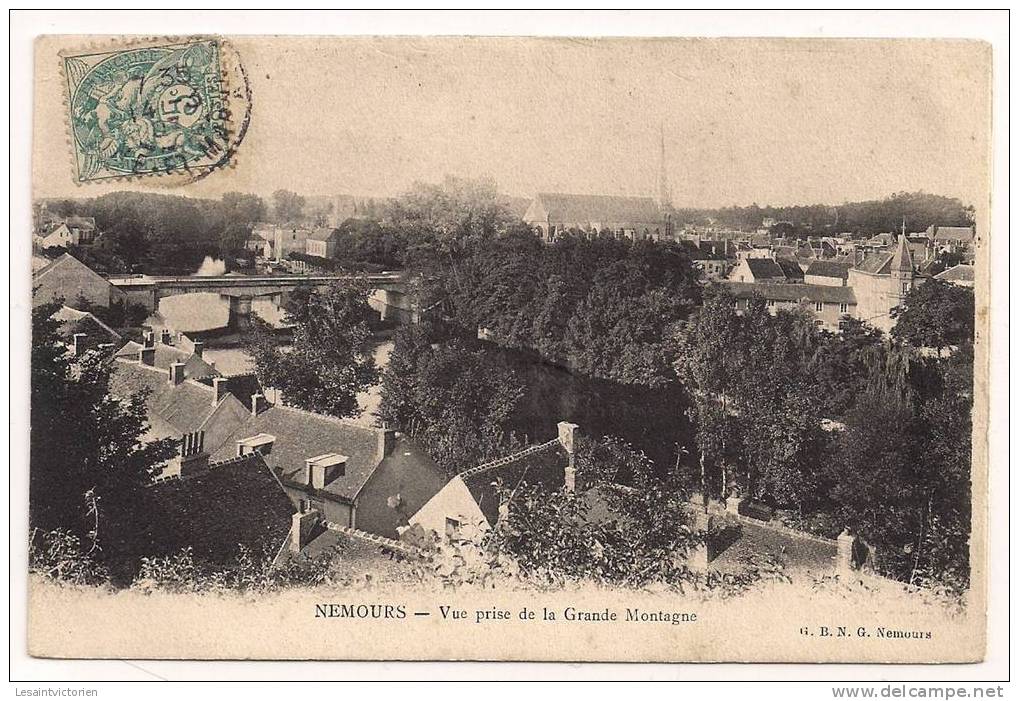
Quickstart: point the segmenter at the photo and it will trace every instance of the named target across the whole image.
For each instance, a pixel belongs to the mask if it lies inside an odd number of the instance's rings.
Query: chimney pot
[[[165,345],[172,345],[172,337],[170,331],[167,329],[163,329],[161,333],[161,343]]]
[[[169,372],[169,382],[174,385],[179,385],[184,382],[185,376],[185,364],[177,362],[170,365]]]
[[[309,544],[315,534],[319,524],[320,516],[319,511],[312,509],[307,509],[302,501],[301,509],[292,516],[292,526],[290,536],[290,552],[298,553]]]
[[[251,412],[252,416],[256,416],[265,409],[265,398],[263,394],[259,393],[256,393],[251,396]]]
[[[225,397],[228,392],[227,383],[228,382],[227,378],[217,377],[213,379],[213,384],[214,394],[212,403],[214,406],[219,404]]]
[[[193,344],[193,353],[200,358],[203,356],[204,348],[204,342],[195,340]]]
[[[144,334],[144,340],[143,347],[148,348],[153,348],[155,344],[154,335],[153,331],[146,331]]]
[[[575,458],[576,448],[576,431],[579,425],[572,423],[563,421],[558,423],[558,438],[560,443],[567,452],[567,464],[564,470],[564,487],[566,492],[570,494],[574,493],[576,489],[576,462]]]
[[[379,462],[385,459],[392,451],[394,447],[396,438],[396,431],[385,427],[377,430]]]
[[[183,435],[180,451],[180,476],[185,476],[206,470],[209,466],[209,456],[204,450],[204,431],[197,431]]]

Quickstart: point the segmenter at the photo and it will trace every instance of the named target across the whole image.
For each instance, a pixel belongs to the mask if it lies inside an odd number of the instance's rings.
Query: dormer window
[[[260,434],[243,439],[237,441],[237,457],[241,457],[256,452],[264,456],[269,455],[276,439],[275,436],[265,433],[258,433]]]

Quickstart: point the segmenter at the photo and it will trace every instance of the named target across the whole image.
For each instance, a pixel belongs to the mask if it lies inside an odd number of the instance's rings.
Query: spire
[[[913,272],[913,263],[911,255],[907,245],[907,238],[904,234],[899,237],[899,244],[890,264],[890,268],[891,272]]]
[[[666,155],[664,133],[664,125],[660,122],[660,157],[658,205],[662,208],[671,207],[671,194],[668,183],[666,171]]]

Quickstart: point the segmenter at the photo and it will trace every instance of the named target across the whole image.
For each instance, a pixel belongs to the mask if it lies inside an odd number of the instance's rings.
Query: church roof
[[[643,197],[566,194],[562,193],[538,193],[532,206],[532,210],[537,205],[546,212],[549,221],[570,224],[605,223],[658,223],[663,217],[653,198]]]

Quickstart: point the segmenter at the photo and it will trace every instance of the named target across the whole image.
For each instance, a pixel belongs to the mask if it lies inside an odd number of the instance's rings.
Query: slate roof
[[[937,279],[949,282],[974,282],[975,276],[975,271],[972,265],[959,264],[947,269],[933,277]]]
[[[65,252],[45,266],[36,271],[33,276],[33,285],[37,283],[43,278],[51,272],[59,268],[69,266],[85,270],[93,278],[100,281],[105,284],[110,285],[109,281],[100,275],[70,254]]]
[[[725,281],[730,292],[740,299],[746,299],[757,297],[779,301],[785,301],[798,302],[803,301],[812,302],[857,304],[852,287],[808,284],[793,284],[773,283],[766,285]]]
[[[889,274],[891,261],[893,257],[893,253],[881,253],[867,256],[864,260],[857,265],[856,269],[862,272],[873,274]]]
[[[972,227],[931,226],[928,230],[928,234],[932,233],[935,241],[945,241],[972,242],[974,239],[974,231]]]
[[[497,461],[489,469],[482,466],[465,471],[459,475],[470,492],[489,523],[494,525],[499,517],[499,505],[496,484],[501,483],[503,488],[512,489],[521,484],[540,485],[553,490],[563,487],[564,473],[568,460],[568,454],[559,441],[555,440],[525,450]]]
[[[306,487],[296,479],[299,472],[303,471],[306,459],[333,452],[348,456],[343,476],[337,477],[320,492],[324,496],[337,498],[342,501],[352,501],[380,462],[378,429],[358,425],[352,422],[291,407],[274,405],[254,416],[248,416],[244,423],[235,429],[224,443],[211,454],[214,461],[236,456],[236,441],[264,432],[277,438],[265,458],[284,484]]]
[[[181,362],[185,363],[185,377],[195,379],[221,376],[219,372],[210,364],[203,359],[188,350],[156,341],[154,345],[156,350],[154,361],[154,366],[164,370],[169,370],[171,364]],[[137,361],[139,352],[144,346],[134,341],[128,341],[122,348],[115,353],[115,357],[128,359]]]
[[[663,218],[656,203],[652,198],[619,196],[568,194],[561,193],[538,193],[535,198],[549,215],[550,221],[568,223],[659,223]]]
[[[756,281],[774,281],[778,282],[803,280],[803,272],[795,262],[782,259],[760,258],[747,258],[747,264]]]
[[[118,333],[91,313],[74,309],[65,305],[55,312],[51,318],[61,322],[60,332],[61,338],[70,339],[77,333],[83,333],[87,334],[86,343],[90,346],[101,343],[108,343],[119,344],[123,339]]]
[[[168,556],[190,546],[195,561],[206,565],[223,566],[234,563],[242,545],[250,549],[256,557],[264,554],[275,557],[287,541],[294,507],[278,480],[257,453],[242,458],[211,465],[208,470],[183,478],[172,478],[155,484],[147,490],[151,503],[146,529],[137,534],[136,552],[148,556]]]
[[[780,279],[784,280],[786,276],[782,268],[777,261],[769,258],[748,258],[746,262],[755,279],[759,280],[764,279]]]
[[[213,404],[214,392],[212,388],[196,381],[186,380],[177,386],[170,383],[168,371],[123,359],[116,359],[111,379],[111,392],[114,396],[125,399],[141,390],[150,391],[146,401],[148,419],[153,429],[153,436],[178,436],[199,430],[206,431],[205,448],[211,455],[250,415],[248,408],[231,394],[227,394],[218,404]],[[232,451],[228,457],[234,457]]]
[[[802,281],[804,276],[803,271],[798,264],[793,261],[779,259],[775,261],[781,269],[783,274],[788,281]]]
[[[844,280],[848,279],[848,271],[851,265],[845,262],[839,262],[832,260],[815,260],[810,264],[804,275],[837,278]]]

